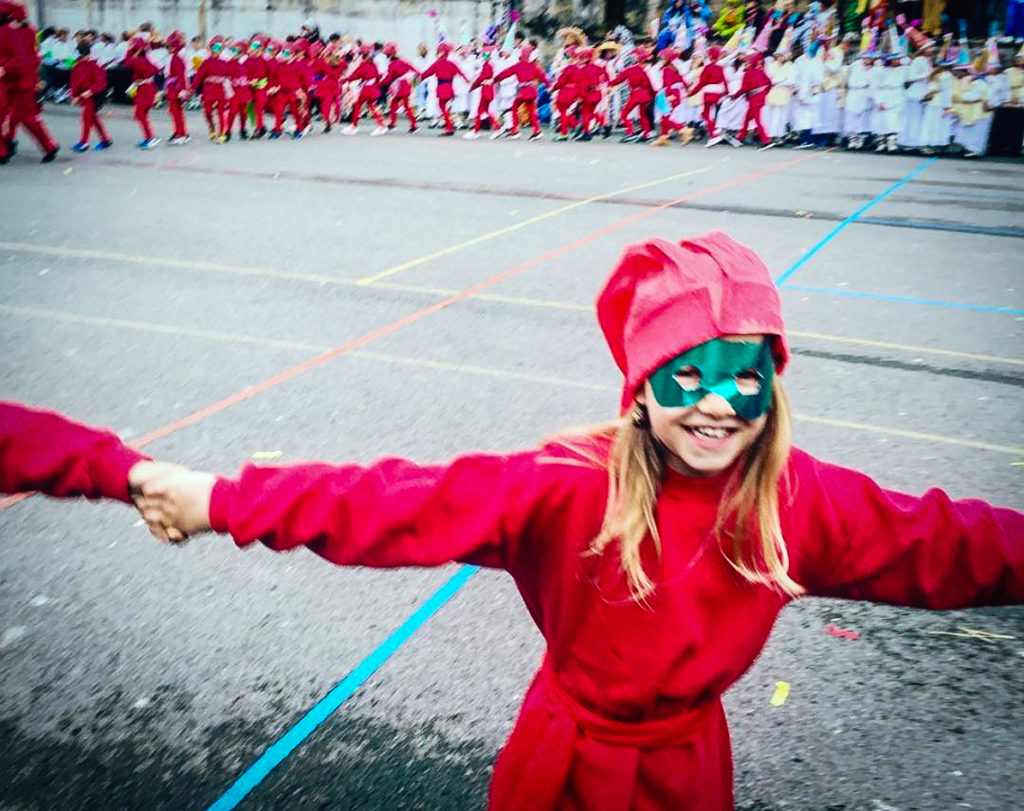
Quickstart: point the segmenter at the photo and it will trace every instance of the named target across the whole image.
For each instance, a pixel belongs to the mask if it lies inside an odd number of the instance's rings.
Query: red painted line
[[[822,153],[803,156],[767,169],[737,177],[723,183],[693,192],[649,210],[639,212],[505,271],[441,300],[332,349],[232,395],[141,436],[129,443],[132,447],[139,448],[200,422],[235,405],[282,384],[333,359],[402,329],[523,272],[599,239],[647,217],[691,199],[726,189],[764,177],[815,158]],[[12,496],[0,501],[0,511],[33,494],[29,493]]]

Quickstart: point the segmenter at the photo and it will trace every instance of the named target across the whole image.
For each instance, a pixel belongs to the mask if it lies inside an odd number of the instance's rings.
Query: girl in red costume
[[[546,655],[494,770],[489,807],[494,811],[610,811],[672,809],[727,811],[733,808],[732,761],[721,695],[755,662],[782,607],[804,594],[940,609],[1024,602],[1024,514],[974,499],[955,501],[937,489],[918,497],[884,489],[862,473],[824,462],[791,445],[789,405],[779,376],[790,359],[779,296],[767,268],[753,252],[719,232],[675,242],[655,238],[628,247],[597,300],[597,317],[624,379],[617,421],[519,453],[471,453],[446,464],[424,465],[393,457],[373,464],[246,466],[233,478],[178,471],[144,481],[139,506],[157,538],[214,530],[229,533],[241,547],[258,541],[277,551],[304,546],[334,564],[383,567],[434,566],[455,560],[509,571],[546,642]]]
[[[154,77],[161,71],[148,57],[149,43],[143,36],[135,36],[130,40],[123,64],[132,71],[133,84],[129,89],[129,95],[133,97],[134,108],[133,115],[140,127],[143,137],[136,145],[142,149],[150,149],[156,146],[160,139],[156,138],[149,119],[149,112],[155,104],[157,89]]]
[[[657,55],[662,61],[661,70],[662,86],[669,109],[659,120],[659,136],[652,145],[659,146],[667,145],[672,135],[676,133],[680,133],[685,129],[685,125],[672,119],[672,114],[681,103],[683,95],[686,91],[686,84],[675,64],[680,55],[677,49],[670,47],[662,49]]]
[[[347,66],[341,57],[339,49],[333,45],[329,45],[321,53],[317,59],[314,68],[314,75],[320,77],[316,80],[315,94],[320,104],[320,108],[324,121],[324,133],[331,132],[333,125],[340,123],[340,106],[341,78],[347,71]]]
[[[218,36],[212,38],[209,43],[210,53],[203,61],[194,75],[191,89],[194,94],[201,87],[202,104],[209,131],[209,139],[222,141],[228,129],[230,77],[232,69],[221,56],[224,45],[223,39]]]
[[[629,95],[621,113],[621,120],[627,134],[620,140],[624,142],[646,142],[650,139],[651,124],[648,114],[648,107],[655,97],[654,88],[645,66],[650,59],[650,52],[641,46],[634,49],[633,53],[636,63],[626,68],[612,79],[610,85],[626,82],[629,88]],[[630,116],[633,110],[637,110],[640,120],[641,134],[635,136]]]
[[[741,85],[733,95],[733,99],[745,94],[748,104],[742,126],[736,138],[742,144],[752,124],[762,142],[762,150],[770,149],[775,144],[768,135],[762,122],[761,115],[768,93],[773,83],[763,68],[763,56],[757,52],[747,55],[747,66],[744,71]]]
[[[265,117],[268,101],[268,87],[270,75],[270,62],[264,52],[269,41],[266,37],[254,36],[249,44],[249,53],[244,63],[245,68],[250,81],[250,90],[253,99],[254,127],[253,137],[259,139],[266,135]]]
[[[495,77],[495,82],[500,83],[506,79],[514,77],[518,83],[518,89],[511,111],[511,124],[507,137],[514,140],[519,137],[518,130],[521,110],[525,110],[531,123],[532,133],[530,140],[538,140],[543,138],[537,108],[537,100],[540,84],[549,84],[547,75],[533,60],[534,48],[526,43],[520,50],[519,60],[502,71]],[[491,135],[492,140],[504,133],[500,131]]]
[[[718,46],[711,46],[708,50],[708,62],[703,68],[696,83],[688,89],[691,96],[703,92],[703,106],[702,115],[708,135],[707,148],[726,140],[734,147],[742,146],[740,141],[725,133],[719,134],[716,127],[718,105],[728,93],[728,86],[723,67],[718,62],[722,55],[722,49]]]
[[[390,106],[388,126],[389,130],[395,128],[399,110],[404,111],[409,122],[409,133],[415,133],[418,129],[415,113],[411,104],[412,83],[410,78],[418,75],[416,69],[409,63],[398,56],[396,43],[386,43],[383,48],[383,52],[388,60],[388,70],[384,79],[384,84],[388,89],[390,96]]]
[[[275,123],[269,138],[279,138],[282,134],[285,113],[290,109],[294,123],[293,139],[301,138],[309,123],[308,98],[307,92],[312,83],[312,74],[304,57],[305,40],[298,39],[281,45],[279,58],[271,68],[272,82],[276,88],[274,107]]]
[[[172,31],[165,40],[170,56],[166,71],[166,78],[163,90],[172,122],[173,130],[172,135],[168,141],[168,145],[182,145],[190,141],[184,110],[184,104],[188,97],[189,89],[186,65],[181,53],[186,44],[184,34],[179,31]]]
[[[223,137],[224,141],[230,140],[232,131],[237,119],[239,127],[239,137],[244,140],[249,140],[249,134],[246,127],[246,118],[249,106],[253,100],[251,89],[251,79],[246,68],[248,43],[244,41],[236,41],[231,44],[229,54],[228,67],[231,84],[231,94],[229,105],[228,121]]]
[[[70,89],[73,102],[81,107],[81,133],[79,141],[70,148],[76,152],[84,152],[89,149],[89,138],[91,131],[95,129],[100,138],[96,145],[98,152],[112,147],[112,141],[98,116],[98,103],[107,87],[106,71],[90,55],[91,47],[88,42],[82,42],[77,46],[79,55],[70,72]]]
[[[603,97],[603,89],[609,81],[608,73],[603,66],[594,61],[595,53],[592,48],[587,47],[579,50],[578,55],[580,62],[578,81],[580,96],[580,114],[582,125],[582,133],[579,140],[590,141],[592,126],[598,121],[597,114],[597,108]]]
[[[342,80],[342,84],[354,81],[360,82],[360,90],[352,111],[352,124],[341,132],[346,135],[354,135],[358,133],[358,125],[362,109],[365,104],[378,126],[371,132],[371,136],[378,136],[386,134],[387,130],[384,119],[378,107],[378,103],[381,93],[381,76],[373,58],[373,48],[365,44],[360,50],[360,59],[348,75]]]
[[[479,89],[480,93],[472,131],[462,136],[468,140],[474,140],[480,138],[480,130],[484,119],[489,120],[492,131],[497,133],[500,129],[500,125],[497,119],[491,112],[491,106],[495,98],[496,90],[495,75],[492,60],[495,50],[494,46],[487,45],[481,49],[482,65],[470,88],[471,91]]]
[[[570,110],[580,101],[580,82],[582,78],[580,65],[577,60],[577,50],[575,46],[566,46],[565,55],[568,61],[559,73],[551,89],[555,94],[555,106],[559,114],[559,132],[554,141],[568,141],[568,132],[570,127],[576,129],[580,124]]]
[[[443,136],[454,136],[454,125],[450,112],[451,101],[455,96],[453,84],[455,76],[461,76],[467,83],[471,82],[455,62],[448,58],[453,46],[446,42],[440,42],[437,47],[437,59],[421,73],[420,78],[424,81],[434,75],[437,79],[437,99],[444,122]]]
[[[29,131],[43,154],[42,163],[53,162],[59,151],[59,147],[40,118],[41,108],[37,100],[40,62],[37,46],[36,29],[27,21],[27,11],[22,4],[8,0],[0,0],[0,124],[4,127],[0,138],[0,164],[6,164],[17,149],[17,129],[22,126]]]

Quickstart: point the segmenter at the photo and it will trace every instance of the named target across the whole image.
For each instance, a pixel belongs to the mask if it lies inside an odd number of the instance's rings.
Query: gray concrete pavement
[[[923,164],[922,158],[826,153],[480,141],[402,135],[211,145],[137,152],[132,121],[113,118],[114,150],[36,165],[29,144],[0,174],[4,215],[0,230],[0,395],[45,405],[137,437],[505,271],[517,271],[505,281],[151,444],[150,454],[227,473],[259,451],[281,451],[280,459],[368,460],[391,452],[434,461],[468,449],[510,449],[534,444],[560,428],[606,419],[616,410],[618,379],[589,307],[624,243],[652,234],[675,238],[720,227],[753,247],[779,276],[815,247],[843,219]],[[30,499],[0,513],[0,808],[205,809],[274,741],[446,580],[455,569],[382,572],[334,568],[303,552],[282,556],[209,536],[180,549],[156,545],[123,507]],[[937,161],[865,213],[795,272],[783,294],[795,357],[785,380],[797,413],[796,442],[818,456],[864,470],[885,485],[918,493],[931,485],[1024,509],[1021,426],[1024,166],[1011,162]],[[812,598],[786,609],[762,657],[726,698],[734,740],[738,807],[747,811],[1014,809],[1023,791],[1020,696],[1024,617],[1020,607],[935,613]],[[541,643],[507,576],[480,572],[242,804],[245,809],[481,808],[492,763],[540,655]],[[63,144],[73,142],[77,119],[58,111],[49,121]],[[936,301],[950,306],[841,296],[842,291]],[[830,622],[860,631],[859,642],[830,637],[823,628]],[[776,680],[793,686],[783,708],[768,705]],[[965,626],[1012,639],[945,635]]]

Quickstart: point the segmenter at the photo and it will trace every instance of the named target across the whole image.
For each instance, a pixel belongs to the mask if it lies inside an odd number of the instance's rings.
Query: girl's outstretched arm
[[[936,609],[1024,603],[1024,514],[977,499],[954,500],[937,488],[917,497],[885,489],[860,472],[825,463],[795,449],[791,459],[791,504],[780,504],[785,517],[783,528],[792,556],[791,575],[812,594]]]
[[[152,525],[174,527],[189,535],[208,529],[231,534],[240,547],[258,541],[278,551],[304,546],[336,564],[384,567],[437,565],[457,561],[508,569],[516,556],[534,507],[545,489],[539,481],[536,451],[507,455],[467,455],[443,465],[421,465],[399,458],[384,459],[368,466],[313,463],[284,466],[245,466],[234,479],[189,472],[155,479],[144,486],[143,515]]]
[[[94,499],[106,497],[130,503],[129,472],[150,458],[127,446],[112,432],[73,421],[56,412],[36,409],[11,401],[0,401],[0,493],[12,493],[36,490],[57,497],[83,496]]]

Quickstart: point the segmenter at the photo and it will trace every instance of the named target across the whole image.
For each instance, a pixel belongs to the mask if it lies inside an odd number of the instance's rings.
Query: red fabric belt
[[[582,706],[558,685],[550,662],[546,658],[528,693],[515,728],[496,765],[489,807],[490,811],[510,811],[528,808],[532,811],[554,811],[567,785],[578,740],[585,737],[616,748],[614,756],[609,758],[609,790],[602,808],[589,811],[628,811],[640,750],[680,746],[702,733],[718,711],[718,701],[668,718],[637,722],[625,722],[607,718]]]

